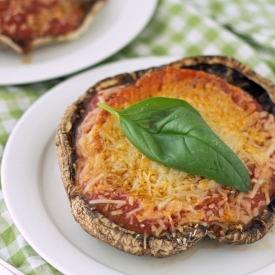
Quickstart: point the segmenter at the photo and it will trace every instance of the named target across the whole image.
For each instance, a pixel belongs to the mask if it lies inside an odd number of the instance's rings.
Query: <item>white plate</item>
[[[5,52],[0,50],[0,85],[21,84],[51,79],[70,74],[86,68],[99,62],[110,56],[122,48],[138,35],[148,22],[152,16],[158,0],[107,0],[107,2],[100,11],[88,31],[75,41],[43,47],[33,52],[30,57],[30,63],[26,64],[23,57],[14,53]]]
[[[2,169],[2,183],[5,200],[10,213],[19,230],[34,249],[46,260],[66,275],[90,274],[119,274],[123,273],[134,275],[180,274],[229,275],[242,275],[257,272],[254,274],[271,274],[275,272],[275,234],[273,230],[262,240],[250,245],[238,246],[223,245],[206,238],[193,248],[186,252],[166,259],[157,259],[149,257],[139,257],[124,253],[88,235],[74,220],[70,212],[69,204],[61,181],[55,149],[54,135],[58,124],[66,108],[92,85],[99,80],[122,72],[135,70],[168,63],[173,60],[169,57],[147,58],[123,61],[99,67],[76,76],[58,85],[38,100],[23,116],[13,131],[8,141],[4,154]]]

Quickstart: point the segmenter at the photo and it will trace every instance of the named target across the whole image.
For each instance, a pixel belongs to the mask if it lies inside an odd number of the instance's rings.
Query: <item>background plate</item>
[[[263,240],[250,245],[237,246],[223,245],[206,238],[194,247],[186,252],[164,259],[157,259],[149,257],[138,257],[120,251],[88,235],[73,218],[71,214],[68,200],[62,183],[56,155],[54,135],[58,124],[67,107],[97,81],[116,74],[168,63],[173,59],[166,57],[159,58],[147,58],[122,61],[99,67],[76,76],[58,85],[39,99],[23,116],[13,131],[8,141],[4,154],[2,169],[2,182],[5,201],[15,224],[32,247],[46,260],[62,272],[68,275],[89,274],[108,274],[155,275],[159,274],[172,275],[182,274],[227,275],[246,275],[254,272],[258,275],[275,273],[275,234],[273,228]]]
[[[152,16],[157,4],[157,0],[108,0],[97,15],[89,30],[82,35],[78,40],[59,44],[56,44],[37,49],[27,58],[12,52],[7,52],[0,50],[0,85],[21,84],[51,79],[70,74],[93,65],[101,61],[115,53],[127,44],[138,35],[148,22]],[[26,65],[26,60],[31,63]]]

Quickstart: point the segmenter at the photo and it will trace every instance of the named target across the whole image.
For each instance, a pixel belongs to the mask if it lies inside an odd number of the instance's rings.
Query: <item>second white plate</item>
[[[273,274],[275,270],[275,235],[273,230],[262,240],[250,245],[236,246],[223,245],[209,239],[205,239],[188,251],[165,259],[157,259],[150,257],[138,257],[120,251],[88,235],[72,217],[68,200],[62,183],[55,150],[55,131],[60,120],[67,107],[97,81],[117,74],[164,64],[171,62],[172,58],[162,57],[164,58],[147,58],[123,61],[99,67],[76,76],[58,85],[38,100],[23,116],[14,129],[5,148],[2,166],[2,183],[5,201],[12,217],[19,230],[33,248],[46,260],[66,275],[111,274],[151,275],[170,274],[176,275],[180,274],[229,275],[245,275],[253,273],[258,274]]]
[[[46,80],[70,74],[86,68],[95,64],[103,60],[118,51],[136,37],[149,21],[156,7],[157,0],[107,0],[107,2],[97,15],[92,25],[86,33],[81,36],[78,40],[44,47],[36,50],[31,55],[26,64],[23,57],[17,54],[0,50],[0,85],[22,84]]]

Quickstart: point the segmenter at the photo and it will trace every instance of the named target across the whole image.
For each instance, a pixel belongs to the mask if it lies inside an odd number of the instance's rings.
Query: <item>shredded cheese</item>
[[[91,200],[88,202],[92,205],[102,203],[106,203],[110,204],[109,203],[122,205],[126,204],[126,202],[121,200],[117,200],[103,199],[93,199],[95,200]]]

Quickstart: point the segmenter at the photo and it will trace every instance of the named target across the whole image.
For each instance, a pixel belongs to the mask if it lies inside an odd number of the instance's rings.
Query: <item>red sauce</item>
[[[50,36],[54,37],[59,35],[66,34],[76,29],[80,25],[84,18],[86,5],[79,4],[77,0],[2,0],[0,3],[0,33],[9,37],[18,44],[23,47],[25,52],[30,51],[30,44],[32,40],[36,38]]]
[[[139,234],[146,234],[149,236],[156,234],[152,230],[152,225],[159,227],[158,219],[146,219],[142,221],[138,221],[138,217],[140,210],[129,216],[128,213],[140,207],[140,203],[138,199],[134,199],[132,206],[128,203],[117,208],[117,204],[110,203],[107,208],[105,203],[95,203],[97,204],[89,203],[96,209],[103,214],[110,220],[122,227],[128,230],[133,231]],[[221,198],[213,198],[212,195],[210,199],[204,200],[202,204],[196,207],[196,210],[201,211],[206,213],[211,210],[211,214],[210,216],[205,215],[202,221],[207,223],[212,228],[217,220],[212,218],[211,216],[220,217],[219,211],[220,207],[219,208],[218,204]],[[109,192],[105,190],[101,190],[99,193],[95,192],[94,193],[90,192],[85,196],[87,201],[100,199],[102,195],[107,199],[112,200],[117,200],[128,201],[129,195],[125,192],[121,190],[117,190]],[[179,216],[172,215],[170,221],[163,222],[167,228],[167,232],[173,232],[173,227],[177,226],[181,219],[184,219],[185,215],[185,211],[181,211]],[[254,203],[250,206],[253,209],[258,206],[261,212],[263,207],[261,202],[265,201],[265,196],[261,189],[259,191],[253,199]],[[81,193],[83,187],[77,186],[73,191],[74,194]],[[232,193],[232,198],[228,197],[228,201],[233,200],[237,196],[238,192],[237,190],[234,195]],[[122,212],[117,215],[112,215],[112,212],[119,210]],[[223,218],[226,223],[227,218],[225,212]],[[158,210],[155,206],[156,215]]]
[[[137,212],[130,217],[126,215],[131,211],[139,208],[139,200],[134,200],[133,205],[127,204],[118,208],[116,204],[110,203],[106,209],[106,203],[101,203],[93,205],[97,210],[104,214],[109,219],[114,222],[118,225],[126,229],[142,234],[147,233],[148,235],[152,235],[151,228],[152,220],[146,220],[140,223],[135,216],[139,214]],[[104,194],[107,199],[114,200],[128,200],[128,195],[122,191],[115,191],[108,194]],[[94,200],[98,199],[101,194],[93,193],[92,195],[88,196],[88,200]],[[118,215],[112,215],[112,211],[122,210],[122,213]]]

